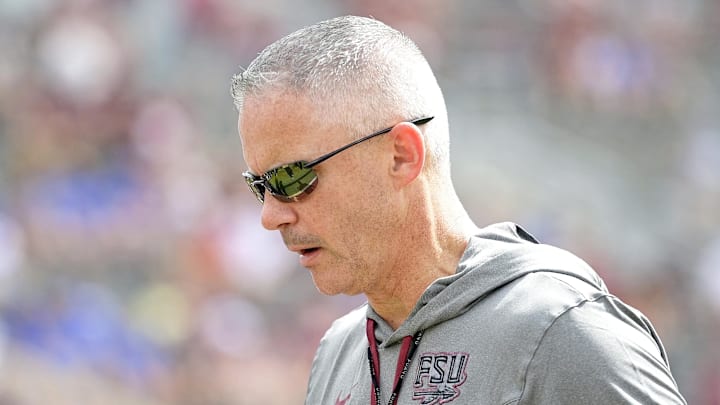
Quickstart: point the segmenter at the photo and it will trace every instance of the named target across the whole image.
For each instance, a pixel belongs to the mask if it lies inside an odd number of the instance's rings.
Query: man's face
[[[393,187],[388,175],[393,153],[388,153],[388,141],[380,137],[351,148],[314,167],[318,175],[317,187],[301,201],[287,203],[279,201],[266,192],[261,217],[262,225],[269,230],[279,230],[287,247],[299,254],[301,264],[311,271],[316,287],[325,294],[356,294],[368,291],[382,280],[382,274],[393,264],[398,248],[393,248],[394,232],[398,232],[400,206],[393,198]],[[342,146],[363,134],[352,134],[347,127],[332,123],[332,117],[323,117],[306,98],[274,92],[246,99],[239,124],[244,157],[250,171],[256,176],[280,165],[300,160],[310,160]],[[369,133],[378,128],[368,128]]]

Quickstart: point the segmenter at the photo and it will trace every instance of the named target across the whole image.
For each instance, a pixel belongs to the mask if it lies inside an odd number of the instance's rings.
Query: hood
[[[384,345],[391,345],[407,336],[458,316],[469,310],[476,303],[497,289],[527,274],[535,272],[553,272],[573,276],[586,282],[603,291],[608,290],[594,270],[580,258],[564,250],[548,245],[540,244],[536,239],[517,224],[505,222],[480,229],[477,234],[471,237],[454,275],[438,279],[426,289],[408,318],[395,332],[368,306],[368,316],[378,321],[377,335]]]

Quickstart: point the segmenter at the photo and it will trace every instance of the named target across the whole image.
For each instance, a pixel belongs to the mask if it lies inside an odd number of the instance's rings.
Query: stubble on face
[[[338,220],[333,223],[334,230],[330,233],[336,235],[344,255],[339,257],[341,266],[345,268],[343,272],[353,279],[352,290],[342,292],[355,294],[376,291],[386,283],[393,270],[398,256],[402,254],[402,247],[400,241],[400,231],[402,227],[396,213],[395,207],[389,203],[386,185],[375,181],[376,176],[372,176],[358,188],[359,192],[344,196],[342,204],[338,204]],[[355,172],[360,171],[362,167],[356,167]]]
[[[381,178],[384,172],[382,150],[376,143],[382,141],[378,138],[355,146],[317,166],[319,186],[306,199],[291,204],[298,221],[278,227],[287,246],[318,246],[321,250],[321,260],[309,269],[318,290],[327,295],[344,294],[353,295],[365,292],[382,282],[382,278],[394,259],[389,251],[394,248],[398,224],[392,209],[386,203],[389,184]],[[360,134],[352,134],[345,126],[328,123],[326,112],[315,109],[311,100],[286,93],[270,93],[245,100],[244,114],[249,119],[239,122],[245,160],[256,170],[266,170],[276,165],[302,159],[312,159],[345,144]]]

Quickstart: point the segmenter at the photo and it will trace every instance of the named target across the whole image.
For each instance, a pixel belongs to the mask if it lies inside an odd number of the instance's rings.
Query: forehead
[[[260,173],[278,165],[298,160],[309,160],[323,153],[323,144],[331,144],[338,128],[334,127],[329,119],[323,119],[322,110],[308,98],[291,92],[273,90],[245,98],[238,122],[238,128],[243,149],[243,156],[250,170],[255,173]]]

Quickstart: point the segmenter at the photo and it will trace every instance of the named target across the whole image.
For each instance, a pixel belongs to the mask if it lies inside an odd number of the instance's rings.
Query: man
[[[610,294],[597,274],[583,261],[564,250],[540,244],[520,227],[509,222],[478,229],[462,206],[451,183],[447,115],[443,97],[432,71],[413,41],[377,20],[350,16],[332,19],[302,29],[268,46],[244,71],[233,78],[232,93],[239,112],[238,127],[249,172],[243,173],[250,188],[262,205],[262,226],[280,232],[288,249],[298,253],[301,265],[309,269],[317,288],[325,294],[365,294],[369,303],[336,321],[321,341],[312,368],[306,404],[684,404],[670,371],[665,351],[648,319]]]

